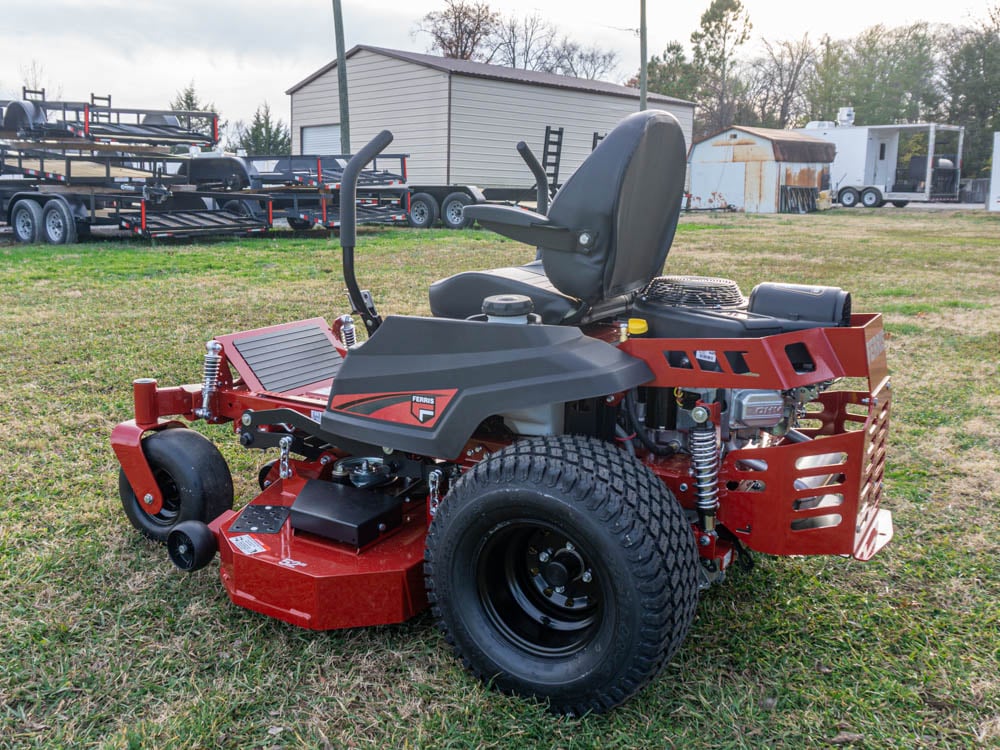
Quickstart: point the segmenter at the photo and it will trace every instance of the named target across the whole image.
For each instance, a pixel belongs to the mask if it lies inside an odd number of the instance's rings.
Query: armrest
[[[464,215],[477,221],[486,228],[512,239],[547,249],[566,251],[572,251],[581,247],[580,238],[581,233],[552,223],[544,216],[535,212],[513,206],[486,204],[465,206]]]

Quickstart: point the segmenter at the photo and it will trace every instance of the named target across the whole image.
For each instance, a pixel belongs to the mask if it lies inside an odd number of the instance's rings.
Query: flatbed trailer
[[[196,155],[179,166],[178,175],[201,190],[215,190],[228,192],[220,207],[241,205],[245,193],[267,194],[271,204],[274,219],[285,219],[293,230],[309,230],[316,226],[337,231],[340,226],[340,185],[344,167],[351,157],[347,155],[271,155],[237,156],[212,152]],[[367,224],[383,224],[406,223],[407,216],[406,154],[382,155],[362,171],[357,192],[356,208],[359,222]]]
[[[251,190],[265,192],[271,196],[275,218],[285,218],[293,229],[302,230],[318,226],[334,230],[340,229],[340,191],[343,172],[351,155],[264,155],[243,158],[247,165]],[[406,180],[406,154],[388,154],[377,157],[359,174],[356,209],[358,223],[387,225],[407,222],[409,189]]]
[[[112,108],[92,95],[91,102],[53,102],[40,99],[2,102],[2,129],[0,133],[0,219],[12,226],[15,239],[24,243],[68,244],[86,236],[96,227],[111,227],[145,238],[262,233],[271,227],[273,214],[269,195],[245,191],[234,205],[231,194],[191,184],[183,167],[193,157],[172,152],[181,146],[198,149],[218,143],[218,116],[208,112]]]

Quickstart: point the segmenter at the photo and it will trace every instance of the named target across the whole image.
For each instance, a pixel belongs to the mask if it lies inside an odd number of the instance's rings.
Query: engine
[[[850,325],[851,294],[836,287],[767,283],[761,283],[746,298],[733,280],[696,276],[664,276],[653,280],[636,302],[633,315],[646,321],[652,338],[755,338],[811,328]],[[718,405],[720,438],[723,451],[766,443],[768,436],[786,436],[805,414],[805,405],[816,398],[829,382],[790,390],[645,388],[633,396],[627,410],[651,450],[658,453],[692,453],[691,436],[706,419],[700,411],[706,405]],[[795,371],[805,373],[816,369],[806,349],[787,351]],[[696,351],[697,367],[703,371],[722,372],[715,350]],[[673,367],[693,367],[683,352],[668,352],[667,357]],[[737,358],[729,363],[735,373],[747,372],[746,363]]]

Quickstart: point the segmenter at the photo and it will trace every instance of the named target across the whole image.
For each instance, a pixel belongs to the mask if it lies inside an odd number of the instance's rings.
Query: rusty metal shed
[[[829,189],[830,167],[836,152],[834,144],[795,131],[737,126],[732,126],[693,145],[689,153],[690,193],[689,208],[694,209],[724,209],[758,213],[801,213],[816,210],[821,203],[820,193]]]

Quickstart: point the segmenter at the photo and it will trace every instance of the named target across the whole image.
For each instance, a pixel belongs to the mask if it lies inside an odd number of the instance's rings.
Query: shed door
[[[308,126],[301,128],[301,154],[308,155],[339,155],[341,150],[340,125],[330,125]]]

